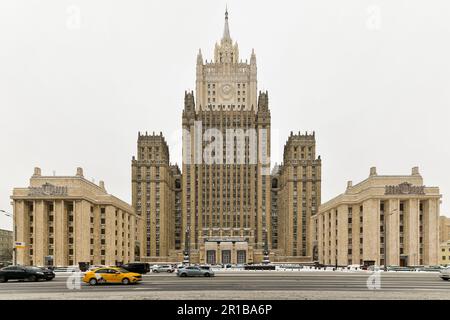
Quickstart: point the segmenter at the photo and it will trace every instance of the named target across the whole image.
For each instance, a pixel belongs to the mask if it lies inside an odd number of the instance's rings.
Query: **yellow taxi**
[[[118,267],[103,267],[92,270],[86,272],[83,278],[83,282],[87,283],[91,285],[95,285],[103,283],[121,283],[125,285],[137,283],[143,279],[141,274],[129,272],[128,270]]]

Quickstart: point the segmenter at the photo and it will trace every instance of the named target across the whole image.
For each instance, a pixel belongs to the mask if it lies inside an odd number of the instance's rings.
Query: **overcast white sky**
[[[162,131],[169,142],[172,162],[180,162],[181,115],[185,89],[195,89],[195,65],[197,52],[201,47],[204,59],[211,59],[214,45],[222,36],[225,1],[198,0],[162,1],[135,0],[125,1],[97,0],[2,0],[0,6],[0,208],[12,211],[9,198],[14,187],[27,187],[35,165],[41,167],[45,175],[74,175],[78,166],[83,167],[87,179],[104,180],[108,191],[126,201],[131,202],[131,157],[136,153],[137,131]],[[248,1],[228,0],[231,37],[239,42],[241,58],[249,60],[252,47],[257,54],[259,90],[268,90],[274,139],[272,149],[272,163],[281,161],[283,145],[291,131],[316,131],[317,149],[323,160],[323,202],[344,191],[347,179],[358,182],[368,177],[370,166],[377,166],[379,174],[409,174],[412,166],[419,166],[427,186],[440,186],[443,197],[441,213],[448,213],[447,195],[450,190],[449,167],[450,161],[450,110],[450,2],[446,0],[354,0]],[[0,215],[0,228],[11,228],[11,219]]]

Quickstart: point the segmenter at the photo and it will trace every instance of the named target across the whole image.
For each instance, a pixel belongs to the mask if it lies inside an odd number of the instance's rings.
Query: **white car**
[[[156,273],[163,272],[171,273],[175,271],[173,267],[170,265],[156,265],[151,268],[152,272]]]
[[[444,280],[447,281],[450,279],[450,267],[445,267],[447,268],[444,268],[440,270],[440,274],[439,277]]]

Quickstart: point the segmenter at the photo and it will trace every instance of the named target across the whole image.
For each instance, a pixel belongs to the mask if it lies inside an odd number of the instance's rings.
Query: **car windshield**
[[[113,269],[120,272],[121,273],[129,273],[129,271],[123,268],[115,268],[117,269]]]

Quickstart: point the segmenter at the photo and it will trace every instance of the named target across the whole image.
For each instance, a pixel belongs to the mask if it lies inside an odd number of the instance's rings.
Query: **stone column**
[[[237,262],[237,258],[236,243],[234,242],[232,242],[231,257],[231,262],[232,264],[236,264]]]
[[[363,260],[375,261],[375,263],[379,265],[380,259],[380,214],[379,209],[380,205],[378,199],[370,199],[363,202]]]
[[[353,205],[352,208],[352,263],[355,264],[360,264],[360,260],[364,259],[360,253],[361,244],[360,243],[360,229],[361,223],[360,225],[359,210],[359,205]]]
[[[318,258],[319,262],[323,264],[325,258],[323,254],[324,247],[323,244],[324,238],[324,234],[325,230],[323,228],[323,220],[324,222],[323,214],[319,214],[317,218],[318,222]]]
[[[324,264],[328,264],[329,262],[329,225],[328,212],[324,212],[322,217],[323,233],[323,240],[322,238],[323,246],[323,258]]]
[[[94,205],[94,226],[93,224],[94,232],[93,236],[94,240],[93,248],[94,250],[94,256],[93,260],[94,264],[99,265],[101,264],[101,231],[100,233],[101,227],[101,210],[100,206],[96,205],[95,207]]]
[[[136,228],[136,224],[140,224],[137,220],[138,218],[131,214],[130,216],[129,241],[129,256],[130,262],[136,261],[135,253],[136,237],[139,235],[136,235],[135,228]]]
[[[130,216],[128,212],[124,212],[124,225],[123,229],[124,233],[124,244],[123,249],[124,253],[123,258],[123,262],[126,263],[131,262],[130,259],[130,245],[129,247],[130,241],[130,232],[129,228],[130,222],[129,223]]]
[[[25,242],[25,248],[20,248],[16,249],[16,256],[17,264],[22,265],[27,265],[29,262],[29,250],[30,246],[29,239],[29,219],[27,206],[23,200],[14,200],[14,218],[15,238],[13,241],[21,242]]]
[[[74,230],[75,234],[74,245],[74,263],[78,265],[78,262],[90,262],[90,203],[84,200],[80,201],[75,201],[74,208]]]
[[[105,218],[106,222],[105,227],[105,263],[108,265],[115,265],[115,251],[116,247],[115,242],[116,237],[115,234],[116,229],[115,226],[115,207],[108,205],[105,210]]]
[[[408,265],[419,265],[419,198],[412,198],[414,199],[409,199],[407,207],[408,209],[405,220],[407,228],[408,229],[404,229],[404,235],[407,240],[407,246],[405,249],[406,253],[408,256]]]
[[[336,229],[337,231],[336,221],[337,209],[333,209],[329,212],[331,213],[331,217],[329,221],[331,223],[331,227],[329,228],[330,236],[329,240],[331,244],[330,243],[329,247],[331,253],[329,259],[330,257],[330,261],[333,266],[336,262]]]
[[[438,237],[439,233],[439,205],[438,203],[439,199],[430,199],[426,202],[429,203],[425,207],[426,212],[424,212],[424,228],[426,232],[424,234],[424,252],[425,250],[424,263],[426,265],[437,265],[439,261],[438,259],[439,241]]]
[[[222,262],[221,250],[220,243],[217,244],[216,256],[216,260],[217,264],[221,264]]]
[[[55,200],[54,211],[54,262],[55,266],[68,266],[67,238],[68,233],[67,226],[67,213],[65,209],[65,204],[64,200]]]
[[[399,212],[400,208],[399,199],[389,199],[387,202],[387,210],[385,210],[385,214],[387,223],[386,228],[387,232],[387,236],[385,240],[387,247],[387,254],[386,265],[400,265],[399,252]]]
[[[338,227],[337,225],[338,234],[337,238],[338,242],[338,265],[347,265],[348,259],[348,238],[349,240],[348,233],[348,205],[342,205],[337,208],[337,213]]]
[[[44,260],[44,256],[47,255],[46,248],[48,239],[47,234],[47,230],[48,226],[47,224],[45,204],[43,200],[35,200],[34,210],[35,214],[34,219],[34,241],[33,245],[34,251],[33,264],[37,266],[44,266],[45,262]]]

